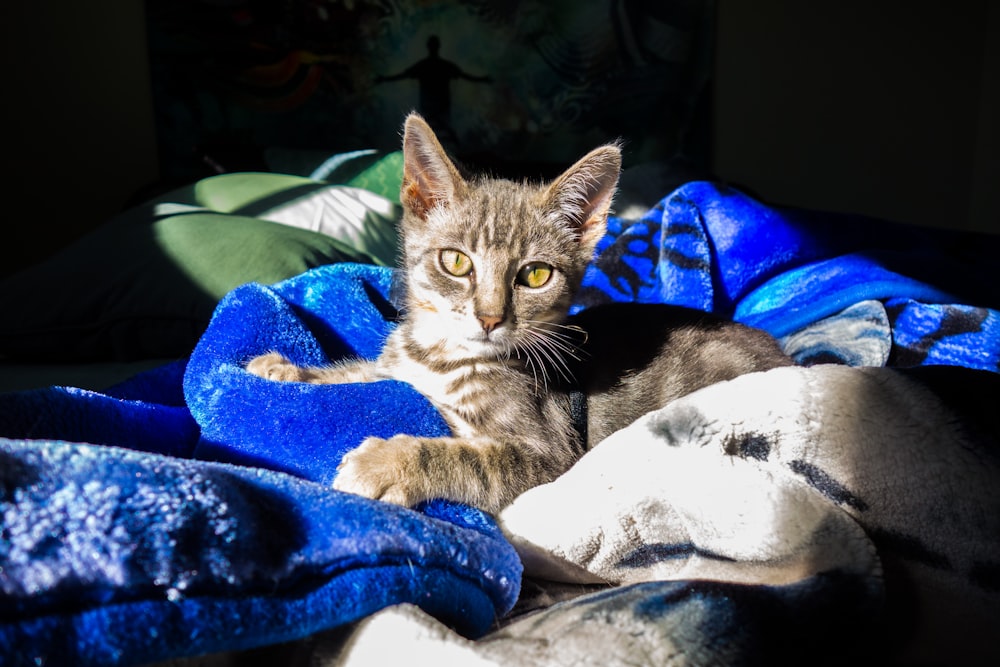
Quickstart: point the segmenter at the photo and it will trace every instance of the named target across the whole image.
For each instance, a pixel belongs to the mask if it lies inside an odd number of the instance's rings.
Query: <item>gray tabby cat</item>
[[[256,357],[246,370],[272,380],[332,384],[396,379],[408,382],[440,409],[454,436],[431,438],[401,434],[388,439],[369,438],[344,457],[333,485],[337,489],[408,506],[430,498],[445,497],[497,512],[526,489],[551,481],[571,466],[587,448],[643,414],[695,389],[748,372],[792,364],[768,334],[698,312],[669,307],[622,305],[592,308],[571,319],[567,312],[605,227],[621,164],[620,148],[611,144],[594,149],[550,184],[539,186],[489,178],[465,179],[447,156],[430,127],[414,113],[405,120],[401,226],[404,315],[377,359],[310,368],[297,367],[276,352]]]

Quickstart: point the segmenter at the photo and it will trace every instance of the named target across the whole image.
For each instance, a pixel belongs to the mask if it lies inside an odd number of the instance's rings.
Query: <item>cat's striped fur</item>
[[[602,435],[628,424],[616,403],[629,401],[628,419],[712,381],[699,372],[682,373],[678,383],[661,376],[669,368],[673,375],[686,348],[712,339],[711,327],[726,327],[727,340],[754,352],[721,360],[725,377],[787,363],[772,339],[758,332],[724,322],[702,327],[703,314],[671,319],[672,332],[662,332],[638,367],[634,358],[624,359],[625,365],[610,369],[601,360],[622,359],[593,346],[578,324],[567,321],[567,311],[604,228],[621,167],[620,149],[615,144],[598,147],[549,184],[535,185],[490,178],[466,179],[449,160],[430,127],[414,113],[405,124],[402,234],[403,319],[389,337],[379,358],[319,368],[299,368],[273,352],[250,361],[249,372],[276,380],[322,383],[368,382],[391,378],[408,382],[433,402],[453,429],[453,437],[427,438],[402,434],[389,439],[369,438],[342,460],[334,488],[405,505],[441,496],[497,512],[527,488],[553,480],[581,456],[589,444],[571,419],[571,390],[589,390],[588,431]],[[594,336],[601,345],[613,344],[607,335]],[[590,316],[587,327],[604,328]]]

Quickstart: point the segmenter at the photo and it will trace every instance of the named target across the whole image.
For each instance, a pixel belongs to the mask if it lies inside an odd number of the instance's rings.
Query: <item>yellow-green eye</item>
[[[519,270],[518,277],[518,283],[534,289],[540,288],[549,282],[553,273],[553,269],[550,265],[539,262],[535,262],[526,265]]]
[[[462,277],[467,275],[472,271],[473,267],[471,259],[466,255],[458,250],[446,249],[439,252],[439,260],[442,267],[447,273],[457,277]]]

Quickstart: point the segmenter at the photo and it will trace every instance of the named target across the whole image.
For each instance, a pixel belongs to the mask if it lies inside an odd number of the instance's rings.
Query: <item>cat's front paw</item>
[[[344,456],[333,484],[334,489],[408,507],[426,499],[419,481],[421,473],[419,465],[420,439],[406,435],[398,435],[388,439],[369,437],[359,446]]]
[[[247,364],[246,369],[251,374],[271,380],[289,382],[304,381],[303,369],[295,365],[280,353],[271,352],[256,357]]]

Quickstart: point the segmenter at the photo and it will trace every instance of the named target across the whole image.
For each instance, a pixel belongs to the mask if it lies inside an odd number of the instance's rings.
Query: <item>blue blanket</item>
[[[882,335],[891,349],[888,365],[911,366],[930,364],[955,365],[993,371],[1000,371],[1000,282],[1000,237],[974,233],[924,229],[865,217],[774,207],[760,202],[736,190],[708,182],[693,182],[678,188],[638,221],[610,220],[608,233],[598,246],[598,256],[586,275],[577,309],[611,300],[676,304],[716,313],[766,330],[779,338],[797,334],[848,311],[871,322],[871,309],[854,308],[860,304],[875,304],[884,314],[885,327],[857,329],[845,324],[834,331],[851,331],[849,338],[826,336],[827,350],[802,350],[820,360],[844,360],[855,337]],[[799,356],[798,361],[811,361],[814,357]]]
[[[276,348],[303,363],[323,363],[329,355],[376,355],[393,322],[388,300],[390,271],[363,265],[327,266],[272,288],[250,284],[225,297],[191,358],[144,374],[104,393],[60,387],[0,396],[0,499],[4,520],[0,559],[0,654],[18,664],[122,665],[287,641],[361,618],[391,604],[413,602],[471,637],[482,634],[512,607],[519,591],[521,564],[489,515],[444,500],[427,503],[413,511],[333,491],[329,487],[342,453],[370,434],[391,435],[401,430],[427,435],[446,434],[446,424],[424,398],[402,383],[324,387],[269,382],[243,372],[242,364],[257,353]]]
[[[247,359],[274,349],[305,365],[351,355],[375,357],[397,314],[390,300],[391,270],[347,264],[322,267],[274,286],[244,285],[226,296],[191,356],[100,393],[59,387],[0,396],[0,508],[3,520],[0,548],[0,654],[22,664],[120,665],[287,641],[358,619],[394,603],[411,602],[473,638],[510,610],[519,592],[521,564],[491,518],[472,508],[440,501],[407,510],[338,493],[328,488],[343,454],[367,436],[447,434],[445,422],[425,399],[403,383],[321,386],[269,382],[242,371]],[[575,309],[611,300],[674,303],[717,312],[766,329],[788,342],[809,331],[819,332],[795,350],[800,361],[834,360],[870,364],[871,356],[852,356],[858,340],[882,339],[888,365],[950,364],[992,370],[1000,369],[1000,297],[996,280],[1000,243],[991,238],[922,230],[866,219],[778,209],[708,182],[682,186],[636,223],[613,218]]]

